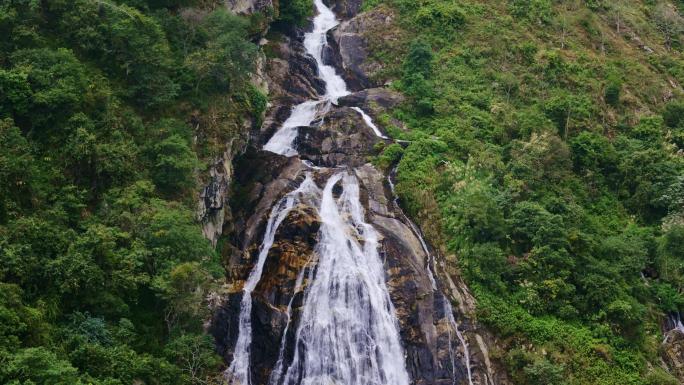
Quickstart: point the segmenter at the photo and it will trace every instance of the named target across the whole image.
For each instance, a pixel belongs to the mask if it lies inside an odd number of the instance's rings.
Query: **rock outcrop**
[[[237,14],[252,14],[256,12],[261,12],[273,7],[273,0],[226,0],[225,3],[228,9]]]
[[[230,215],[230,210],[226,209],[228,197],[228,191],[232,174],[232,142],[221,158],[216,159],[210,167],[209,173],[210,177],[209,183],[205,187],[200,194],[197,216],[202,226],[204,236],[211,241],[212,245],[216,246],[217,242],[223,231],[223,227],[226,220],[226,214]]]
[[[671,372],[676,378],[684,383],[684,333],[676,329],[667,333],[666,337],[667,339],[663,346],[662,352],[662,356],[664,360]]]
[[[360,12],[363,2],[362,0],[340,0],[336,1],[332,0],[324,0],[324,3],[329,6],[338,17],[345,20],[351,18],[355,16]]]
[[[296,143],[302,159],[308,160],[319,166],[326,167],[335,167],[340,166],[357,167],[365,164],[373,153],[373,146],[380,140],[365,124],[359,113],[347,107],[337,107],[333,106],[319,123],[313,126],[300,128]]]
[[[383,69],[383,63],[379,60],[371,60],[370,49],[372,39],[379,39],[384,41],[374,42],[381,45],[397,37],[389,32],[393,27],[396,16],[392,10],[383,7],[359,14],[348,20],[344,21],[329,34],[328,41],[332,49],[337,54],[329,54],[326,59],[340,70],[345,80],[351,89],[355,91],[376,87],[381,85],[376,75]]]

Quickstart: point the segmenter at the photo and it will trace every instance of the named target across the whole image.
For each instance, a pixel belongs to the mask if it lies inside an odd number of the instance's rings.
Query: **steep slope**
[[[387,84],[404,93],[408,101],[390,113],[373,116],[380,127],[409,145],[404,149],[389,145],[375,163],[389,168],[398,159],[397,190],[408,213],[417,219],[430,241],[441,248],[448,271],[464,276],[477,302],[478,320],[489,326],[501,340],[494,354],[503,361],[514,384],[673,384],[682,382],[680,331],[668,320],[682,308],[681,283],[684,161],[682,157],[684,127],[682,37],[683,20],[677,2],[605,2],[495,1],[387,1],[367,1],[364,13],[341,25],[333,35],[341,51],[339,67],[359,83]],[[361,49],[368,58],[362,65],[353,59]]]
[[[218,1],[4,1],[0,2],[0,173],[0,384],[197,384],[215,380],[222,363],[202,325],[210,315],[207,297],[223,276],[218,255],[203,236],[195,216],[201,180],[210,177],[205,170],[213,163],[215,180],[224,162],[215,162],[231,143],[237,149],[265,107],[265,97],[248,82],[256,62],[257,46],[251,41],[249,21],[229,14]],[[213,192],[204,194],[210,210],[222,205]],[[229,164],[230,150],[223,159]]]

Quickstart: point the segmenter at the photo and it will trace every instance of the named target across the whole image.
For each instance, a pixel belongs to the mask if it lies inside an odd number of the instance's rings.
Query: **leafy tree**
[[[206,384],[208,378],[214,376],[222,361],[220,357],[215,354],[213,344],[210,338],[205,335],[190,335],[186,334],[179,337],[170,342],[166,349],[166,356],[179,367],[180,367],[184,377],[187,378],[187,383],[194,384]]]
[[[31,154],[31,149],[29,144],[19,130],[10,119],[0,121],[0,224],[5,224],[11,214],[17,215],[22,209],[30,207],[30,187],[33,175],[32,171],[34,168],[34,160]]]
[[[156,185],[164,192],[168,194],[177,194],[194,185],[194,172],[197,167],[197,158],[185,140],[179,136],[175,134],[154,145],[153,150],[153,157],[154,161],[153,176]]]
[[[256,46],[247,40],[247,23],[243,20],[224,11],[218,11],[211,14],[203,23],[203,27],[208,36],[208,41],[205,47],[196,51],[188,56],[186,60],[186,65],[194,74],[195,82],[194,86],[195,93],[200,87],[213,89],[220,92],[228,91],[233,92],[243,86],[248,74],[253,70],[256,54]]]
[[[684,102],[673,101],[667,104],[663,112],[663,118],[665,123],[668,127],[673,128],[680,126],[680,124],[684,122]]]
[[[434,109],[432,99],[434,95],[433,87],[429,80],[432,73],[432,61],[433,59],[431,47],[428,43],[422,40],[417,40],[411,43],[408,55],[403,66],[404,73],[402,79],[404,89],[407,95],[411,96],[415,101],[417,108],[418,115],[424,116],[432,113]]]
[[[302,26],[306,23],[308,18],[313,14],[313,2],[305,0],[283,0],[279,2],[279,6],[277,20],[281,25],[295,25]]]
[[[58,358],[56,354],[42,347],[36,348],[29,348],[21,350],[9,358],[0,370],[0,377],[4,383],[13,385],[26,384],[65,385],[76,384],[80,383],[77,376],[77,370],[70,365],[68,361]]]

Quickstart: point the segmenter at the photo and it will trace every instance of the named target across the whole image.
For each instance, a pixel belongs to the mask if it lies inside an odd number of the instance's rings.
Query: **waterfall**
[[[289,193],[278,202],[272,209],[270,213],[256,263],[244,286],[240,309],[238,337],[234,351],[233,361],[224,374],[229,384],[242,385],[251,385],[250,362],[250,351],[252,340],[251,313],[252,307],[252,293],[261,278],[266,258],[274,242],[277,229],[292,209],[298,204],[316,196],[319,190],[308,173],[304,180],[297,189]]]
[[[366,222],[364,209],[361,203],[359,183],[352,169],[341,171],[317,166],[308,161],[300,161],[314,174],[328,178],[322,192],[309,173],[299,187],[282,198],[272,209],[256,263],[245,284],[239,316],[239,329],[233,359],[225,374],[230,385],[251,385],[250,361],[252,294],[261,277],[267,255],[275,239],[276,231],[293,207],[302,204],[317,209],[321,222],[313,259],[298,272],[293,293],[286,310],[287,322],[281,337],[277,360],[268,380],[269,385],[408,385],[410,381],[394,306],[389,296],[383,262],[379,250],[379,235],[373,226]],[[327,43],[327,32],[338,24],[334,14],[321,0],[313,0],[317,13],[313,20],[313,30],[305,34],[304,45],[306,52],[315,59],[320,77],[325,82],[325,94],[294,106],[288,118],[264,146],[263,150],[290,157],[299,155],[295,146],[299,127],[308,126],[325,114],[339,98],[349,94],[345,83],[332,66],[324,65],[322,56]],[[449,300],[442,296],[445,316],[449,325],[448,340],[454,383],[456,379],[456,353],[452,347],[453,332],[463,348],[469,384],[472,384],[468,346],[456,323]],[[433,272],[434,259],[419,229],[401,210],[390,178],[396,209],[418,238],[427,258],[426,268],[434,293],[439,291]],[[352,107],[377,137],[388,139],[360,107]],[[303,304],[296,322],[291,319],[296,294],[303,292]],[[293,337],[294,341],[290,355],[286,345]],[[316,268],[306,268],[310,262],[315,262]]]
[[[294,107],[289,118],[285,121],[281,127],[265,145],[264,150],[290,157],[298,155],[293,143],[298,133],[297,127],[308,126],[314,121],[320,105],[328,105],[332,103],[336,103],[338,98],[349,94],[345,81],[335,72],[335,68],[324,64],[322,56],[324,47],[327,46],[327,32],[339,24],[333,12],[320,0],[315,0],[314,4],[318,13],[313,21],[313,30],[305,34],[304,45],[307,53],[313,57],[316,61],[320,77],[325,83],[326,94],[319,100],[312,100],[306,101]]]
[[[384,268],[378,250],[378,234],[372,226],[364,222],[364,211],[360,203],[358,183],[356,177],[345,172],[336,174],[329,179],[324,189],[320,208],[321,224],[316,252],[319,260],[316,276],[306,289],[303,310],[295,338],[295,354],[282,383],[286,385],[308,385],[331,384],[358,385],[408,385],[409,379],[405,366],[403,349],[400,342],[399,332],[394,310],[385,282]],[[342,195],[336,200],[333,195],[333,187],[340,181],[343,189]]]
[[[312,32],[306,34],[304,41],[304,45],[307,51],[316,61],[318,68],[320,77],[325,81],[326,87],[326,92],[324,99],[336,103],[338,98],[349,94],[345,81],[337,74],[334,67],[324,64],[322,56],[324,47],[327,47],[327,32],[339,24],[333,12],[324,4],[322,0],[315,0],[314,5],[318,13],[313,22],[314,26]]]
[[[666,327],[669,329],[665,332],[665,336],[663,342],[663,344],[667,343],[669,336],[669,332],[675,330],[679,331],[680,333],[684,334],[684,323],[682,323],[681,314],[678,312],[668,314],[667,318]]]
[[[278,384],[282,375],[284,359],[284,355],[291,319],[292,305],[297,293],[301,292],[305,272],[310,260],[309,260],[305,266],[301,270],[297,277],[293,294],[288,304],[286,312],[287,320],[286,326],[283,332],[278,357],[275,368],[270,375],[269,384],[274,385]]]
[[[314,120],[321,102],[319,101],[307,101],[294,107],[288,119],[284,122],[282,126],[267,143],[264,147],[264,150],[290,157],[298,154],[293,145],[293,143],[296,138],[298,133],[297,128],[301,126],[308,126]]]
[[[359,113],[366,124],[367,125],[372,129],[376,136],[377,136],[383,139],[388,139],[388,137],[382,134],[382,133],[379,128],[375,125],[371,117],[364,112],[361,108],[357,107],[352,107],[352,109]]]
[[[453,310],[449,300],[445,295],[443,303],[444,303],[444,311],[450,325],[449,338],[449,354],[450,354],[454,384],[456,385],[456,374],[455,353],[453,349],[451,341],[452,339],[451,330],[455,331],[455,333],[459,342],[463,348],[464,358],[468,379],[469,385],[473,385],[472,377],[472,373],[470,361],[470,355],[468,345],[463,335],[460,331],[453,315]]]

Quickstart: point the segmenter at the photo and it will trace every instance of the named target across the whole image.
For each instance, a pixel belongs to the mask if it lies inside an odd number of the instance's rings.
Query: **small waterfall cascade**
[[[295,354],[282,383],[287,385],[304,384],[342,384],[351,385],[382,384],[409,385],[409,379],[405,367],[403,350],[400,341],[398,325],[386,285],[383,265],[378,252],[378,235],[372,226],[364,222],[364,211],[359,200],[359,187],[355,176],[344,172],[331,176],[324,189],[320,212],[322,223],[316,253],[319,259],[317,273],[307,290],[299,326],[295,339]],[[342,183],[343,193],[337,201],[333,195],[333,188],[338,182]]]
[[[233,385],[252,385],[251,351],[252,341],[252,295],[262,277],[265,263],[279,227],[296,206],[306,206],[317,213],[320,224],[312,258],[299,271],[285,313],[286,321],[277,352],[277,360],[268,375],[268,385],[407,385],[411,383],[395,307],[390,297],[381,250],[380,234],[367,220],[361,198],[358,171],[347,166],[332,168],[320,167],[307,160],[299,160],[308,171],[301,184],[278,201],[271,210],[256,261],[243,288],[238,321],[238,332],[231,363],[225,373],[227,383]],[[305,51],[315,59],[320,77],[325,84],[325,94],[314,100],[308,100],[293,107],[289,116],[262,149],[291,158],[299,155],[296,145],[300,127],[308,126],[327,113],[339,98],[349,94],[345,81],[329,66],[323,62],[323,52],[327,46],[327,32],[339,24],[335,15],[321,0],[313,0],[317,13],[313,20],[313,30],[304,35]],[[419,229],[400,209],[390,177],[396,210],[418,239],[427,257],[426,271],[430,280],[432,290],[441,301],[445,322],[449,324],[448,341],[453,383],[457,384],[456,363],[459,357],[451,342],[462,345],[469,385],[473,385],[468,346],[456,323],[450,301],[440,293],[433,271],[434,258]],[[374,123],[371,117],[359,107],[352,107],[378,138],[388,139]],[[297,316],[293,317],[295,297],[302,298],[297,300]],[[325,185],[321,190],[316,181]]]
[[[297,152],[293,144],[298,132],[297,128],[303,126],[309,126],[315,119],[320,110],[327,107],[331,103],[337,103],[338,98],[349,94],[345,81],[335,72],[335,68],[323,63],[323,50],[327,45],[327,32],[339,24],[333,12],[320,0],[315,0],[314,4],[318,14],[313,19],[313,30],[305,34],[304,45],[307,53],[313,57],[316,61],[321,79],[325,82],[326,93],[318,100],[312,100],[306,101],[294,107],[290,116],[276,133],[264,146],[264,150],[287,156],[296,156]]]
[[[232,363],[226,371],[225,375],[229,383],[247,385],[251,384],[250,371],[250,351],[252,339],[252,327],[251,323],[252,309],[252,293],[261,278],[266,258],[274,242],[277,229],[290,212],[296,205],[316,198],[320,191],[312,179],[309,173],[299,187],[282,198],[272,209],[269,216],[263,240],[259,250],[259,254],[255,265],[244,285],[239,318],[239,331]]]

